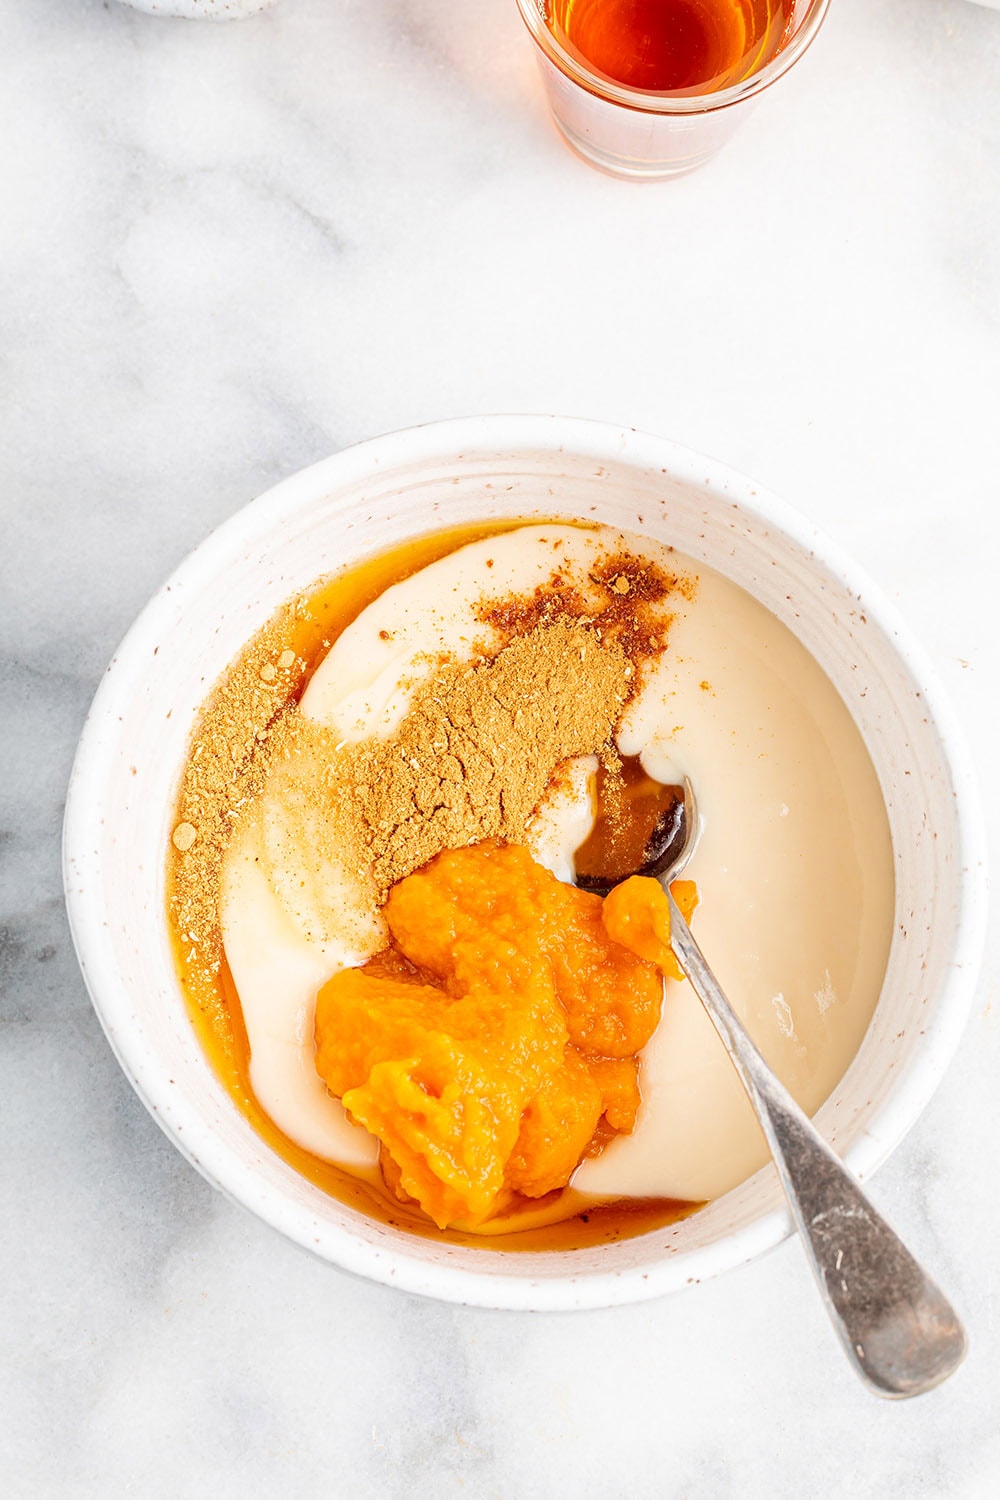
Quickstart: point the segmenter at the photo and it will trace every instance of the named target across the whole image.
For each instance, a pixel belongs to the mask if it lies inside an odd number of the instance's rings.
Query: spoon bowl
[[[688,781],[684,786],[661,788],[662,796],[646,816],[654,821],[647,823],[648,831],[643,842],[640,862],[633,868],[621,869],[622,854],[616,849],[617,859],[608,860],[605,852],[598,847],[594,862],[597,868],[590,868],[587,857],[594,835],[576,851],[576,883],[579,888],[604,896],[629,875],[636,874],[656,878],[666,869],[677,869],[682,855],[685,863],[690,854],[683,851],[691,836],[691,811],[685,822],[685,808],[694,809],[693,789]],[[602,822],[600,784],[598,790],[598,825]]]

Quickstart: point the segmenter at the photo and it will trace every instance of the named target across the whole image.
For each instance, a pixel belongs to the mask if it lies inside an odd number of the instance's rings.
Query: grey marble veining
[[[0,0],[0,1046],[0,1267],[0,1490],[11,1497],[246,1496],[684,1500],[992,1496],[999,1463],[995,1162],[1000,1134],[996,935],[960,1055],[925,1115],[871,1191],[954,1296],[973,1338],[968,1364],[944,1389],[907,1407],[876,1406],[842,1364],[795,1246],[679,1298],[584,1316],[523,1316],[444,1308],[359,1282],[313,1260],[210,1190],[161,1135],[122,1077],[89,1006],[72,954],[61,901],[58,837],[66,780],[87,704],[118,639],[162,578],[208,530],[273,481],[353,440],[413,422],[479,410],[558,410],[644,425],[732,462],[784,494],[852,550],[897,601],[933,656],[973,741],[991,834],[998,833],[996,563],[1000,538],[1000,14],[957,1],[839,0],[814,48],[713,165],[677,183],[639,188],[604,179],[571,158],[549,127],[513,0],[283,0],[262,17],[223,27],[153,19],[107,0]]]

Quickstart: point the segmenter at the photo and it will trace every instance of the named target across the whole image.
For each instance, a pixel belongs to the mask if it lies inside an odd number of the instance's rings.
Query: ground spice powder
[[[220,959],[219,888],[223,858],[236,823],[263,790],[272,758],[294,737],[290,700],[297,675],[305,665],[287,645],[306,601],[295,600],[282,608],[239,656],[214,691],[198,723],[183,776],[171,838],[175,855],[168,870],[168,906],[192,979],[200,979],[195,998],[204,1009],[219,1006],[214,981]]]
[[[333,758],[323,781],[337,803],[337,832],[371,868],[381,903],[392,885],[444,849],[462,847],[488,838],[518,843],[558,764],[572,757],[596,753],[607,745],[630,693],[631,663],[621,646],[612,639],[599,640],[592,626],[571,619],[540,623],[527,634],[513,639],[492,659],[467,667],[445,666],[418,695],[396,733],[388,740],[367,742]]]

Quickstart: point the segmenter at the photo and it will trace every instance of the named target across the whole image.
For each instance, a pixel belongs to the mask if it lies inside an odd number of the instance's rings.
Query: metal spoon
[[[847,1355],[866,1384],[881,1397],[902,1398],[927,1392],[951,1375],[965,1356],[968,1341],[952,1306],[868,1200],[858,1184],[768,1066],[726,998],[670,892],[669,884],[688,863],[698,838],[699,822],[692,783],[684,780],[681,817],[665,815],[647,846],[647,859],[639,872],[659,878],[670,903],[671,946],[725,1045],[761,1123],[791,1211],[832,1322]],[[609,878],[609,888],[623,877]]]

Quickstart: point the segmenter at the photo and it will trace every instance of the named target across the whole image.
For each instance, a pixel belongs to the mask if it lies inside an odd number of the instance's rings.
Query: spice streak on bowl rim
[[[533,481],[545,492],[545,476],[574,490],[613,483],[616,468],[687,507],[689,534],[678,535],[677,547],[724,573],[742,551],[755,560],[755,577],[774,579],[770,547],[783,545],[810,576],[809,588],[856,601],[864,632],[875,630],[888,663],[878,688],[889,695],[888,707],[913,712],[913,702],[892,704],[892,673],[918,698],[930,749],[937,751],[952,821],[953,926],[941,935],[940,982],[914,1049],[860,1128],[818,1115],[850,1138],[844,1156],[857,1175],[869,1176],[916,1121],[956,1048],[970,1007],[986,931],[984,829],[969,754],[922,650],[863,573],[809,522],[735,471],[654,436],[565,417],[477,417],[430,424],[359,444],[290,477],[212,532],[159,590],[118,649],[92,704],[73,769],[64,824],[64,871],[71,928],[82,970],[104,1029],[126,1074],[157,1121],[208,1181],[290,1237],[342,1267],[391,1285],[450,1301],[505,1308],[571,1309],[646,1299],[743,1263],[780,1242],[791,1231],[770,1167],[734,1192],[760,1199],[760,1209],[733,1231],[684,1250],[675,1242],[701,1215],[627,1243],[649,1252],[648,1258],[629,1265],[613,1245],[591,1252],[539,1252],[537,1255],[465,1249],[431,1242],[431,1252],[347,1209],[328,1216],[317,1190],[278,1170],[257,1137],[249,1141],[227,1116],[235,1109],[204,1057],[191,1052],[197,1046],[179,993],[162,902],[165,857],[156,870],[136,867],[136,885],[146,890],[135,920],[151,929],[144,948],[104,886],[111,861],[137,837],[138,813],[129,818],[128,785],[144,779],[121,759],[129,715],[151,731],[142,715],[151,670],[169,682],[170,633],[180,627],[189,603],[210,595],[216,624],[209,646],[216,654],[195,686],[189,662],[171,686],[189,700],[169,731],[186,743],[194,711],[235,652],[278,601],[289,598],[313,580],[282,574],[274,561],[282,547],[313,536],[317,507],[339,539],[359,525],[375,524],[364,493],[400,473],[396,502],[379,524],[400,538],[459,520],[427,503],[431,490],[447,508],[450,483],[443,477],[420,477],[421,465],[448,467],[479,495],[496,496],[498,515],[531,518],[532,509],[508,498],[517,485],[508,485],[515,467],[534,462]],[[146,817],[146,865],[169,837],[171,797]],[[256,580],[270,570],[263,600],[249,605],[236,587],[240,571]],[[188,1071],[183,1088],[163,1064],[164,1037]],[[547,504],[547,518],[589,515],[566,502]],[[347,545],[345,564],[385,544],[377,537],[352,556]],[[701,1212],[723,1217],[730,1194]],[[626,526],[625,512],[593,517]],[[173,1029],[178,1007],[191,1037]],[[724,552],[718,545],[727,528],[733,540]],[[148,712],[163,708],[163,698],[149,699]]]

